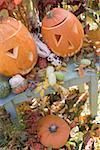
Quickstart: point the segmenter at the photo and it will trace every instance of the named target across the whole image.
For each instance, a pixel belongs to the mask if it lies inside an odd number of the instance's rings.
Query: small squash
[[[12,77],[9,81],[10,84],[12,89],[12,92],[16,94],[22,93],[24,91],[28,88],[28,83],[26,79],[25,79],[20,75],[16,75]]]
[[[0,79],[0,98],[5,98],[6,97],[10,94],[11,90],[11,88],[9,82],[3,79]]]
[[[64,80],[64,74],[60,71],[56,71],[55,73],[57,80],[62,81]]]
[[[38,137],[40,138],[40,142],[45,146],[47,147],[58,148],[62,147],[67,141],[69,136],[70,130],[70,128],[68,124],[62,119],[57,116],[53,115],[47,115],[47,116],[43,118],[40,120],[39,120],[37,129]]]

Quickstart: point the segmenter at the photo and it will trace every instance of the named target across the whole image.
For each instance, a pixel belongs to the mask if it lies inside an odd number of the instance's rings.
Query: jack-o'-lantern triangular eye
[[[55,36],[57,43],[60,41],[61,37],[61,35],[59,35],[55,34]]]
[[[17,59],[18,55],[18,51],[19,47],[14,47],[16,48],[13,48],[7,51],[6,54],[8,56],[14,59]]]

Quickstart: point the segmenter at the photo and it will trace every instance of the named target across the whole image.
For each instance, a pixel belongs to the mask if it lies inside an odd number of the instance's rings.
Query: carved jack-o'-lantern
[[[36,46],[34,41],[30,34],[26,28],[21,22],[16,20],[17,19],[12,18],[8,17],[10,18],[2,19],[0,22],[0,73],[7,76],[12,76],[16,74],[20,74],[24,75],[28,73],[33,67],[36,63],[37,59],[37,55]]]
[[[79,51],[82,46],[84,34],[82,26],[78,19],[72,13],[61,8],[54,8],[54,9],[47,13],[47,15],[43,18],[42,25],[42,32],[43,38],[45,42],[53,52],[59,56],[65,57],[67,56],[71,56]]]

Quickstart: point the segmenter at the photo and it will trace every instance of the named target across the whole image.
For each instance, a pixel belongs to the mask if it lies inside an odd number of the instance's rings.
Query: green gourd
[[[64,74],[62,72],[58,71],[55,72],[56,78],[57,80],[62,81],[64,80]]]
[[[11,90],[11,88],[9,82],[3,79],[0,79],[0,98],[5,98],[6,97],[10,94]]]

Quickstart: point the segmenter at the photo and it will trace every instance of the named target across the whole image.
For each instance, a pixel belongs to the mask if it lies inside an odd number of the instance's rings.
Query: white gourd
[[[48,77],[50,73],[54,73],[54,67],[52,66],[48,66],[46,72],[47,77]]]
[[[56,77],[55,73],[50,73],[48,76],[48,81],[51,86],[54,86],[56,83]]]
[[[17,87],[23,82],[24,82],[25,79],[20,75],[17,75],[13,76],[9,81],[10,86],[11,84],[11,88],[13,88]]]

